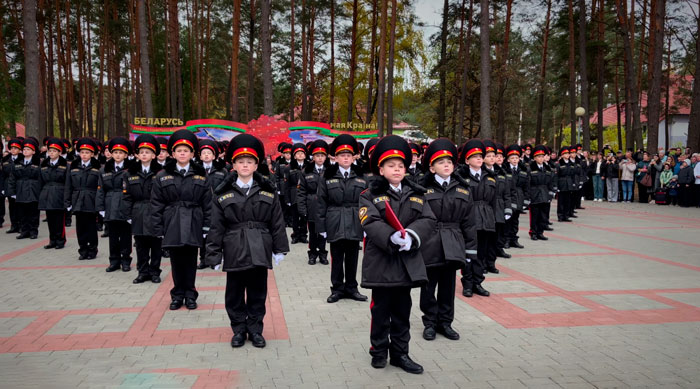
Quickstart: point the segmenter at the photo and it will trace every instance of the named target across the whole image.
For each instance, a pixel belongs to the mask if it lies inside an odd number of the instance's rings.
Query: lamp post
[[[577,120],[576,139],[576,143],[579,143],[579,136],[582,126],[582,118],[586,113],[586,112],[585,108],[578,106],[575,110],[575,115],[576,115],[578,119]]]

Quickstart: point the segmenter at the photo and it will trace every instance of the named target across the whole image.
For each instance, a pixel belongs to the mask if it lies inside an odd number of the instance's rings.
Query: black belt
[[[246,221],[248,222],[243,222],[237,223],[230,225],[231,230],[232,229],[240,229],[244,228],[255,229],[268,229],[269,227],[268,223],[256,221]]]

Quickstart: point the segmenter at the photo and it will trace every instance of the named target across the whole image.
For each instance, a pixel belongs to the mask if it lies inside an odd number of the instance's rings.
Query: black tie
[[[445,181],[443,181],[442,186],[443,190],[446,190],[448,185],[449,184]]]
[[[210,172],[211,167],[207,167],[209,168],[206,168],[206,173],[209,174]]]
[[[146,175],[148,174],[148,170],[144,169],[143,170],[143,174]]]
[[[345,172],[344,173],[344,179],[347,179],[349,175],[347,171]]]
[[[184,176],[186,174],[187,170],[183,169],[180,169],[180,174]]]
[[[115,166],[115,172],[119,172],[120,168],[121,167]]]
[[[475,174],[475,178],[478,182],[480,178],[480,174],[478,173]]]
[[[82,165],[85,170],[88,166],[89,165],[84,164]]]

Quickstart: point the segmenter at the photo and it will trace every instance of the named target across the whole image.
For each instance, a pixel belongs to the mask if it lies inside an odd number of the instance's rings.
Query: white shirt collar
[[[415,164],[413,164],[408,167],[411,169],[415,169],[417,165]]]
[[[400,192],[402,188],[402,186],[400,182],[397,187],[391,184],[389,184],[389,186],[392,190],[396,192]]]
[[[316,171],[320,171],[323,170],[324,166],[322,165],[315,165],[315,167]]]
[[[55,160],[50,160],[49,158],[49,162],[51,165],[52,166],[58,165],[57,164],[59,160],[57,157]]]
[[[543,169],[543,165],[538,164],[539,169]]]
[[[470,167],[469,167],[471,174],[475,176],[478,174],[481,175],[481,169],[477,170],[475,170]]]
[[[124,161],[122,161],[122,162],[118,164],[115,161],[115,168],[119,168],[122,169],[124,164]]]
[[[434,175],[436,182],[440,185],[442,185],[444,181],[445,182],[449,185],[451,177],[449,176],[445,179],[436,174],[435,177]]]
[[[26,159],[28,158],[24,158],[23,163],[24,164],[31,164],[32,158]]]
[[[158,160],[156,161],[162,166],[164,166],[166,162],[164,162],[166,161],[162,162]]]
[[[339,166],[339,170],[342,176],[345,176],[345,173],[348,173],[348,177],[351,169],[344,169],[344,168]]]
[[[142,171],[145,171],[147,174],[150,170],[150,164],[148,165],[143,165],[142,163]]]
[[[240,178],[237,178],[236,183],[236,185],[240,188],[244,189],[248,188],[248,189],[252,186],[253,180],[253,178],[251,177],[249,182],[248,183],[244,183]]]
[[[186,166],[182,167],[178,164],[176,164],[176,168],[177,172],[180,172],[180,170],[185,169],[187,171],[189,171],[190,164],[188,163]]]
[[[516,170],[518,166],[519,165],[512,165],[511,163],[510,167],[511,165],[511,170]]]
[[[205,169],[209,169],[211,168],[213,164],[212,162],[208,163],[204,163],[203,161],[203,166]]]

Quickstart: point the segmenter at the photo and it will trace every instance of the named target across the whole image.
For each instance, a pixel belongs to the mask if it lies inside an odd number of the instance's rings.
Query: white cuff
[[[411,236],[417,243],[416,248],[418,248],[421,246],[421,242],[420,238],[416,232],[410,229],[405,229],[406,232],[411,235]]]
[[[465,253],[468,255],[475,255],[477,254],[477,250],[465,250]]]

